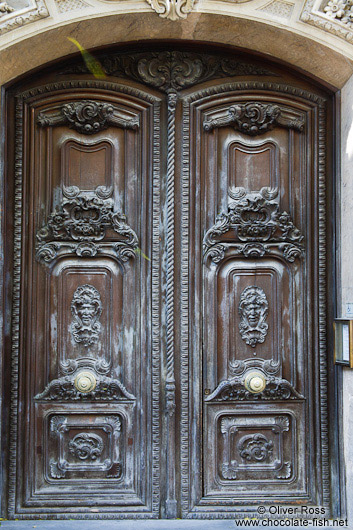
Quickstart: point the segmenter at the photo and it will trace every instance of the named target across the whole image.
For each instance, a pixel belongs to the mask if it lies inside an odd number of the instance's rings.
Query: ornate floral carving
[[[254,394],[246,390],[244,386],[244,379],[240,377],[236,377],[231,379],[225,380],[220,382],[217,387],[210,395],[206,397],[205,401],[247,401],[251,400],[258,401],[270,401],[296,399],[304,399],[293,387],[287,380],[275,377],[267,377],[267,382],[266,387],[262,392]]]
[[[118,415],[114,415],[116,416],[109,416],[104,418],[104,422],[108,425],[103,427],[104,432],[108,432],[109,428],[110,427],[111,427],[114,434],[117,434],[121,432],[122,428],[122,421],[120,416]]]
[[[301,133],[304,129],[304,121],[300,119],[292,119],[285,116],[281,108],[277,105],[269,104],[265,105],[261,103],[252,103],[233,105],[229,108],[225,115],[215,118],[205,118],[203,125],[205,131],[210,131],[215,128],[231,125],[237,130],[245,134],[253,136],[263,134],[277,126],[298,130]]]
[[[256,65],[240,62],[235,57],[221,57],[214,55],[175,51],[165,51],[161,52],[152,52],[129,54],[121,54],[98,57],[107,75],[130,78],[157,88],[165,92],[172,90],[179,90],[210,79],[247,75],[277,75],[267,69]],[[65,70],[65,73],[88,73],[86,66],[81,64]]]
[[[262,462],[268,459],[272,453],[273,449],[273,442],[268,440],[264,435],[258,433],[253,435],[243,437],[239,442],[238,448],[241,458],[249,462]]]
[[[86,393],[80,392],[76,389],[73,376],[65,376],[58,379],[55,379],[50,382],[42,393],[36,395],[34,400],[57,401],[103,401],[126,400],[135,400],[134,396],[128,392],[124,386],[119,380],[104,376],[100,376],[95,387],[92,391]]]
[[[120,478],[122,474],[122,467],[121,463],[117,462],[116,462],[114,463],[113,463],[107,472],[107,478]]]
[[[229,197],[236,199],[228,204],[228,212],[218,215],[215,223],[206,233],[204,239],[204,253],[205,259],[209,258],[216,263],[223,259],[227,249],[231,248],[233,252],[252,258],[276,253],[284,257],[287,261],[292,262],[303,255],[303,236],[293,223],[289,214],[279,210],[279,204],[275,200],[278,194],[278,188],[272,189],[264,187],[258,192],[246,193],[244,188],[235,188],[229,191]],[[232,230],[231,242],[222,240],[222,236]]]
[[[265,293],[262,288],[255,286],[248,286],[242,292],[239,303],[239,317],[240,315],[239,329],[242,339],[249,345],[255,348],[256,344],[264,342],[268,331],[268,325],[265,321],[268,314],[268,301]]]
[[[186,18],[188,14],[193,10],[194,5],[197,0],[147,0],[148,3],[156,13],[158,13],[160,17],[165,18],[172,20],[177,20],[180,18]]]
[[[82,343],[86,346],[89,346],[98,341],[101,328],[101,326],[98,320],[102,312],[102,304],[99,292],[97,290],[94,286],[87,284],[80,286],[75,290],[71,304],[71,312],[75,321],[71,325],[71,330],[74,340],[78,343]]]
[[[63,432],[67,431],[67,418],[64,416],[53,416],[50,421],[50,428],[51,432]]]
[[[104,446],[102,438],[96,434],[92,433],[78,433],[69,443],[69,450],[72,455],[81,460],[95,460],[102,454]]]
[[[83,134],[93,134],[102,131],[112,125],[114,126],[136,130],[139,126],[139,120],[137,117],[128,119],[120,117],[117,113],[117,109],[109,103],[101,103],[89,100],[82,101],[65,104],[60,108],[60,114],[49,114],[41,112],[38,115],[37,122],[41,127],[54,126],[65,124]]]
[[[102,199],[97,196],[97,192],[82,192],[78,188],[71,190],[70,198],[64,198],[61,204],[49,216],[46,225],[37,232],[36,259],[42,263],[49,264],[61,253],[75,253],[81,257],[90,257],[95,255],[99,252],[107,252],[112,254],[123,262],[135,257],[138,241],[137,234],[127,225],[125,214],[113,210],[113,199]],[[100,245],[96,242],[104,240],[108,232],[122,236],[123,241],[110,241]]]
[[[0,35],[38,20],[49,16],[48,10],[45,4],[44,0],[28,0],[23,3],[21,7],[12,8],[6,1],[0,3]]]
[[[321,2],[320,7],[315,0],[306,0],[300,19],[304,22],[320,28],[324,31],[333,34],[346,40],[349,42],[353,42],[353,24],[352,19],[353,15],[352,6],[349,0],[331,0],[328,2]]]
[[[329,1],[323,10],[326,15],[333,19],[335,19],[344,24],[351,29],[353,26],[353,5],[351,0],[329,0]]]

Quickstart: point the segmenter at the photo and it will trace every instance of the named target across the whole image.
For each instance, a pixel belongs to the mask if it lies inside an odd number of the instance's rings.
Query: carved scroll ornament
[[[147,0],[148,3],[156,13],[158,13],[160,17],[165,18],[172,20],[177,20],[181,18],[186,18],[187,16],[192,10],[197,0]]]
[[[74,253],[81,257],[91,257],[99,253],[107,253],[123,262],[135,257],[135,251],[138,245],[138,239],[136,233],[127,225],[125,216],[122,212],[114,211],[113,199],[100,199],[99,191],[83,193],[76,187],[68,198],[64,198],[61,204],[49,215],[46,225],[37,232],[36,260],[44,264],[49,264],[60,255]],[[114,236],[119,235],[122,239],[111,241],[114,237],[110,237],[108,241],[104,241],[109,232]]]
[[[246,460],[248,462],[262,462],[267,460],[272,453],[273,449],[273,442],[268,440],[264,435],[258,433],[253,435],[244,437],[239,443],[238,446],[239,453],[242,459]]]
[[[128,119],[119,116],[117,109],[109,103],[101,103],[89,100],[82,101],[64,104],[60,109],[60,111],[52,114],[42,112],[38,113],[37,122],[41,127],[62,125],[66,124],[80,133],[90,135],[102,131],[112,125],[118,127],[136,130],[139,126],[139,119],[135,117]]]
[[[101,325],[98,320],[102,312],[102,304],[99,292],[91,285],[86,284],[78,287],[75,291],[71,304],[71,310],[74,320],[71,326],[71,330],[74,340],[78,343],[82,343],[86,347],[91,345],[98,341],[101,329]]]
[[[257,258],[267,255],[276,254],[283,257],[286,261],[292,262],[304,254],[303,240],[304,238],[299,229],[295,227],[289,214],[280,211],[278,202],[274,200],[278,195],[278,188],[272,189],[265,187],[258,192],[246,193],[245,188],[234,188],[229,191],[229,197],[235,201],[228,204],[228,213],[222,213],[216,217],[216,222],[206,233],[204,239],[204,257],[206,261],[209,257],[215,263],[220,262],[224,257],[227,249],[231,249],[233,253],[241,254],[246,257]],[[230,234],[229,240],[221,239],[224,234]]]
[[[286,117],[281,109],[278,105],[257,103],[242,104],[232,105],[225,114],[219,117],[205,119],[203,125],[205,131],[210,131],[215,128],[231,125],[237,130],[245,134],[253,136],[263,134],[277,126],[281,126],[301,132],[304,130],[304,121],[301,119],[294,119]]]
[[[104,445],[101,437],[93,433],[92,434],[84,433],[80,433],[73,438],[69,443],[69,450],[72,455],[77,458],[81,460],[96,460],[102,453]]]
[[[242,292],[239,303],[239,314],[240,318],[239,329],[242,339],[249,345],[255,348],[256,344],[264,342],[268,331],[268,325],[265,321],[268,313],[268,300],[262,288],[255,286],[249,286]]]
[[[297,392],[287,380],[277,377],[270,377],[266,376],[266,387],[262,392],[254,394],[247,390],[244,385],[244,378],[238,377],[226,380],[220,382],[216,388],[204,401],[214,401],[271,401],[297,399],[304,399],[302,395]]]
[[[237,76],[263,76],[267,75],[276,76],[275,73],[263,67],[249,63],[240,62],[237,58],[191,52],[171,51],[155,52],[123,53],[108,56],[102,55],[98,56],[106,75],[131,79],[154,87],[164,92],[177,91],[211,79],[216,79]],[[64,73],[71,74],[90,73],[85,64],[81,64],[66,69]]]
[[[75,376],[65,376],[60,378],[52,380],[47,386],[42,393],[36,395],[34,399],[36,400],[53,401],[103,401],[126,400],[134,400],[135,398],[132,394],[128,392],[124,386],[119,380],[103,376],[98,376],[94,389],[88,392],[79,391],[75,384]]]

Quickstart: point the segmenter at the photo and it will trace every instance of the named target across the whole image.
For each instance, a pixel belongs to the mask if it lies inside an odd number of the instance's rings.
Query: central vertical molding
[[[177,514],[177,502],[175,496],[175,384],[174,361],[174,227],[175,215],[174,211],[175,197],[174,187],[175,173],[175,114],[178,94],[174,91],[170,91],[167,96],[168,112],[167,139],[167,257],[166,286],[166,384],[165,388],[166,410],[167,464],[167,473],[166,514],[167,518],[176,518]]]

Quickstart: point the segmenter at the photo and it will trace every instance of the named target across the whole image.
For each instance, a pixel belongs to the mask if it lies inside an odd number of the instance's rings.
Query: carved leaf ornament
[[[229,203],[228,212],[218,215],[215,223],[206,233],[204,239],[204,256],[205,260],[209,258],[217,264],[224,258],[226,250],[230,248],[233,252],[238,253],[250,258],[256,258],[271,254],[280,254],[287,262],[292,262],[303,255],[304,251],[303,242],[303,236],[299,229],[295,227],[289,214],[280,211],[278,202],[274,200],[278,195],[278,188],[272,189],[265,187],[258,192],[246,193],[245,188],[234,188],[228,191],[230,198],[235,200]],[[221,236],[230,233],[230,240],[224,240]]]
[[[249,462],[262,462],[267,460],[272,453],[273,449],[273,442],[268,440],[264,435],[258,433],[251,436],[244,437],[239,443],[239,447],[238,447],[241,458]]]

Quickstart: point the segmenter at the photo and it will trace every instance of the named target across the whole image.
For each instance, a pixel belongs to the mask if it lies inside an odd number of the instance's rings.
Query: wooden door
[[[177,51],[111,54],[100,57],[109,79],[97,82],[80,63],[62,69],[63,81],[52,83],[50,73],[39,83],[9,98],[9,112],[16,120],[15,149],[9,141],[8,159],[14,158],[13,189],[9,170],[7,227],[14,235],[12,279],[12,360],[10,453],[8,506],[10,517],[232,517],[255,512],[258,504],[275,503],[329,506],[326,361],[325,220],[325,97],[277,80],[278,72],[232,58]]]

